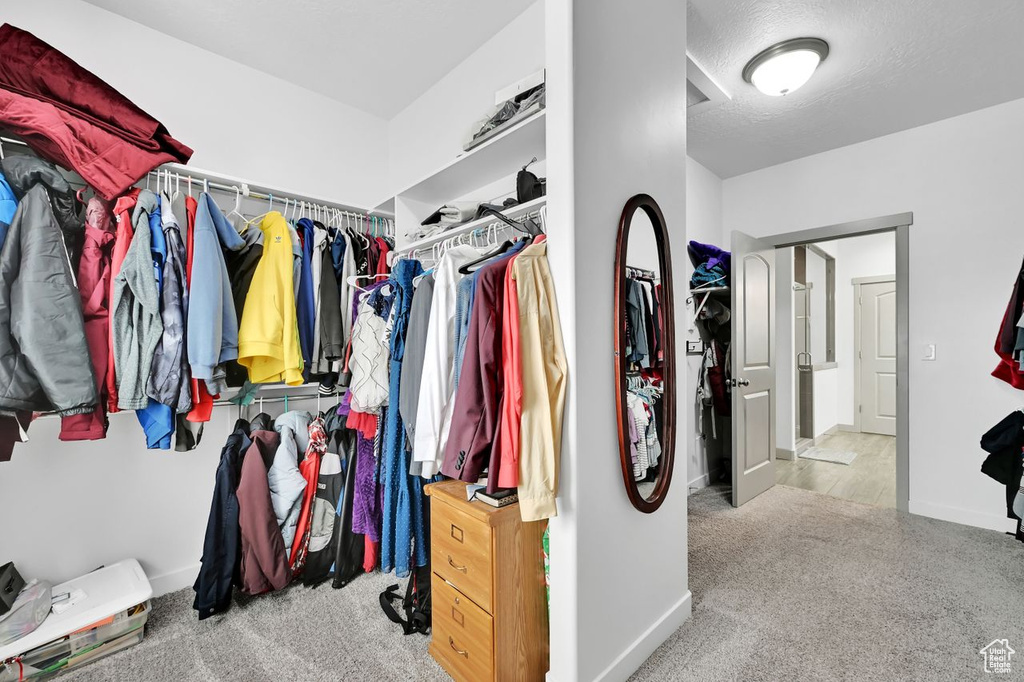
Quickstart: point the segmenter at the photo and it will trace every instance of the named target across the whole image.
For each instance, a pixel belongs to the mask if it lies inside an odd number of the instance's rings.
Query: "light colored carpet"
[[[913,516],[778,485],[739,509],[732,509],[722,489],[708,488],[690,497],[690,587],[693,594],[693,616],[633,676],[637,682],[660,680],[954,680],[993,679],[982,672],[981,648],[996,638],[1007,638],[1016,651],[1024,651],[1024,545],[1003,534]],[[406,636],[381,613],[376,595],[394,581],[393,576],[364,575],[342,590],[291,588],[281,593],[239,600],[228,613],[199,623],[191,609],[191,589],[157,599],[144,643],[64,676],[64,682],[147,682],[320,680],[448,680],[427,653],[428,637]],[[1020,679],[1024,670],[1024,653],[1011,674],[999,679]]]
[[[693,615],[634,675],[635,682],[662,680],[901,680],[956,681],[1024,677],[1024,658],[1013,661],[1014,675],[985,675],[979,650],[996,638],[1006,638],[1018,652],[1024,645],[1024,545],[1004,534],[919,517],[777,485],[737,510],[731,507],[723,489],[707,488],[690,497],[689,552]]]
[[[857,456],[857,452],[836,450],[834,449],[814,446],[803,452],[798,455],[799,458],[848,465],[852,463]]]

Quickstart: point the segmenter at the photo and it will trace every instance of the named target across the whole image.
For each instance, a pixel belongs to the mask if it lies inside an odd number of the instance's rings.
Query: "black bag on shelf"
[[[546,178],[539,178],[533,173],[527,170],[530,165],[538,159],[534,158],[531,162],[522,168],[517,175],[517,201],[520,204],[537,199],[546,195]]]

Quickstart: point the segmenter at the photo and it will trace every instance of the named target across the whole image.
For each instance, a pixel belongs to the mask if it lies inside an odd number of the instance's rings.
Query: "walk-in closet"
[[[588,7],[560,0],[423,3],[135,3],[119,0],[39,0],[0,8],[0,385],[0,681],[35,679],[253,680],[276,679],[569,680],[636,668],[637,640],[657,618],[668,628],[689,616],[684,537],[658,539],[685,514],[685,490],[670,488],[675,421],[670,238],[683,237],[685,127],[681,52],[657,40],[640,49],[607,47],[616,31],[677,23],[685,36],[684,9]],[[616,423],[615,232],[623,204],[649,193],[660,216],[658,242],[629,269],[630,343],[629,411],[641,453],[622,488]],[[671,600],[671,608],[616,589],[596,600],[593,591],[647,546],[680,570],[646,582],[640,592]],[[618,130],[660,127],[658,159],[621,139]],[[633,603],[626,620],[595,654],[592,630]],[[629,505],[637,494],[666,502],[662,516]],[[598,534],[618,539],[612,558],[607,551]],[[597,54],[618,55],[610,72]]]

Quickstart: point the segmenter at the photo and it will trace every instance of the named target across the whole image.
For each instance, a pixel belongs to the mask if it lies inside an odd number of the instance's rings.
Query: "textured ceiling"
[[[530,0],[86,0],[92,4],[232,60],[237,61],[389,120],[534,2]]]
[[[796,0],[785,2],[758,0],[688,0],[688,51],[733,99],[697,113],[688,120],[688,154],[724,178],[1024,97],[1024,0]],[[742,67],[755,53],[781,40],[805,36],[821,37],[829,42],[832,52],[805,87],[786,97],[767,97],[741,80]]]

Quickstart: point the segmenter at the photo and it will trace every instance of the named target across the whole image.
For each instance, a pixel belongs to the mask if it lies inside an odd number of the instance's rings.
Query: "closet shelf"
[[[399,196],[417,201],[440,204],[458,198],[475,189],[499,180],[514,173],[535,157],[542,159],[546,158],[545,133],[546,110],[541,110],[482,144],[460,155],[428,176],[398,192]],[[384,201],[378,208],[388,203]]]
[[[726,286],[720,286],[718,287],[710,287],[699,289],[691,289],[690,292],[691,296],[701,294],[726,293],[730,291],[730,287]]]
[[[454,237],[470,233],[474,230],[487,226],[500,221],[495,215],[488,215],[469,222],[439,234],[417,240],[397,250],[396,253],[406,253],[432,246],[435,244]],[[546,204],[546,197],[542,197],[505,209],[501,212],[507,217],[513,219],[538,210]]]

